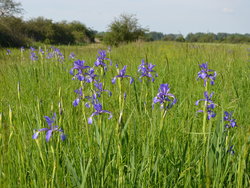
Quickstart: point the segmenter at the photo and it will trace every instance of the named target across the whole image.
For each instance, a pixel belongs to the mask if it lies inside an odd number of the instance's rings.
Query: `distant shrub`
[[[108,31],[105,35],[104,38],[104,42],[109,45],[114,45],[116,46],[121,43],[127,43],[129,42],[138,40],[140,37],[144,36],[146,29],[143,29],[139,24],[137,19],[134,15],[124,14],[123,14],[119,16],[121,17],[115,19],[108,27]]]

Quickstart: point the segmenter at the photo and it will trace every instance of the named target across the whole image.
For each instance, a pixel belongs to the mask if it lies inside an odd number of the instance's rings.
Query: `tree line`
[[[65,44],[80,45],[97,41],[103,42],[109,45],[114,45],[116,46],[122,43],[126,43],[139,40],[146,41],[153,41],[157,40],[183,42],[217,42],[240,43],[250,42],[250,34],[242,34],[234,33],[236,34],[220,33],[216,34],[212,33],[190,33],[185,37],[180,34],[164,34],[160,32],[149,32],[149,30],[144,28],[139,25],[138,20],[134,14],[122,14],[117,18],[114,19],[108,27],[107,32],[98,32],[85,26],[85,25],[78,21],[69,22],[65,21],[57,22],[53,22],[52,20],[41,17],[36,18],[26,21],[19,17],[14,16],[24,13],[20,3],[18,3],[13,0],[0,0],[0,47],[16,47],[33,45],[34,43],[57,44],[55,45]]]
[[[70,22],[63,21],[59,22],[53,22],[52,20],[41,17],[36,18],[26,21],[20,18],[11,16],[2,16],[0,19],[0,46],[5,47],[13,47],[28,46],[34,42],[38,42],[48,44],[73,44],[79,45],[94,42],[96,31],[89,28],[80,22],[76,21]]]
[[[192,42],[207,43],[216,42],[235,43],[249,43],[250,41],[250,34],[243,34],[235,33],[231,34],[227,33],[216,33],[218,34],[210,33],[205,33],[200,32],[196,33],[189,33],[185,38],[183,35],[179,34],[170,34],[164,35],[162,36],[162,40],[168,41],[187,42]]]
[[[110,23],[106,32],[98,32],[90,28],[78,21],[66,22],[68,21],[54,22],[52,20],[41,17],[36,18],[26,21],[19,17],[9,16],[0,16],[0,47],[17,47],[34,45],[34,42],[55,45],[82,45],[88,43],[99,42],[103,42],[109,45],[114,45],[116,46],[122,43],[127,43],[133,41],[153,41],[160,40],[165,41],[188,42],[205,42],[203,43],[214,42],[239,43],[250,43],[250,34],[242,34],[216,33],[218,34],[210,33],[190,33],[185,37],[180,34],[164,34],[160,32],[153,32],[141,27],[136,19],[135,15],[131,15],[123,14]]]

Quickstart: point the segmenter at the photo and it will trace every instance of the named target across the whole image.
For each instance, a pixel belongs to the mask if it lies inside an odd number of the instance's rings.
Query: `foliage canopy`
[[[17,14],[21,14],[23,11],[23,9],[21,7],[21,3],[17,2],[19,3],[12,1],[14,0],[0,0],[0,14],[1,18],[3,16],[12,16]]]
[[[138,20],[133,14],[122,14],[117,18],[115,18],[113,22],[108,26],[108,31],[105,35],[104,40],[107,44],[116,46],[120,44],[121,43],[126,43],[138,40],[139,38],[144,36],[146,29],[143,28],[139,25]]]
[[[29,46],[33,42],[39,42],[49,44],[84,44],[94,42],[95,31],[88,28],[83,24],[79,22],[75,21],[69,23],[65,21],[57,22],[53,22],[52,20],[41,17],[35,18],[28,21],[24,21],[20,18],[9,16],[0,17],[0,46],[4,47],[25,46]]]

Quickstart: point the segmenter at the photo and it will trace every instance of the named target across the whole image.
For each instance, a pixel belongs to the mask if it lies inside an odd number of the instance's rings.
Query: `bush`
[[[121,43],[127,43],[129,42],[138,40],[139,38],[144,36],[146,29],[143,29],[138,23],[138,22],[137,18],[133,15],[126,14],[122,14],[119,18],[115,19],[108,27],[108,31],[105,35],[104,38],[104,42],[108,44],[109,45],[114,45],[116,46],[120,44]]]

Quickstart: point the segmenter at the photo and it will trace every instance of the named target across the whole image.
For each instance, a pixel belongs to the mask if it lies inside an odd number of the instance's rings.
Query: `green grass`
[[[59,46],[65,57],[66,62],[60,63],[55,60],[40,59],[34,62],[30,61],[28,49],[21,55],[20,49],[12,49],[12,54],[8,56],[4,50],[0,51],[0,187],[7,187],[180,187],[250,187],[250,162],[249,158],[250,144],[250,98],[250,58],[249,45],[211,44],[198,44],[155,42],[153,43],[135,43],[112,49],[110,56],[113,63],[105,77],[99,77],[105,84],[105,89],[112,91],[113,95],[103,94],[101,98],[104,110],[110,110],[113,114],[113,118],[108,121],[108,115],[104,114],[95,117],[92,125],[87,125],[87,119],[93,111],[84,107],[84,102],[74,108],[72,103],[77,97],[73,90],[80,88],[80,83],[69,74],[73,61],[68,59],[69,52],[75,52],[77,58],[85,60],[87,65],[92,66],[95,60],[99,49],[108,49],[104,46],[96,45],[77,47]],[[218,74],[214,86],[209,86],[208,90],[215,92],[213,99],[217,106],[215,110],[217,114],[216,118],[209,121],[206,126],[206,142],[204,142],[203,125],[203,115],[195,112],[203,107],[195,105],[195,101],[203,97],[204,88],[202,80],[196,80],[199,69],[198,64],[209,62],[209,68],[216,70]],[[171,88],[170,92],[176,96],[179,101],[167,113],[161,128],[161,111],[158,104],[152,109],[152,100],[156,95],[161,83],[168,83]],[[50,141],[46,142],[44,133],[40,134],[37,140],[32,139],[34,129],[47,127],[44,116],[52,116],[55,111],[57,115],[57,124],[63,129],[67,136],[67,141],[61,142],[59,135],[55,133]],[[118,83],[112,85],[111,80],[116,74],[116,62],[121,69],[124,65],[128,65],[127,73],[135,78],[135,83],[129,86],[129,80],[122,80],[122,90],[128,94],[124,104],[122,121],[118,126],[119,112],[119,94]],[[137,68],[143,58],[156,65],[155,69],[159,76],[154,83],[138,82]],[[229,130],[229,134],[224,133],[223,111],[234,111],[233,117],[237,120],[238,127]],[[232,155],[227,151],[232,144],[236,153]]]

